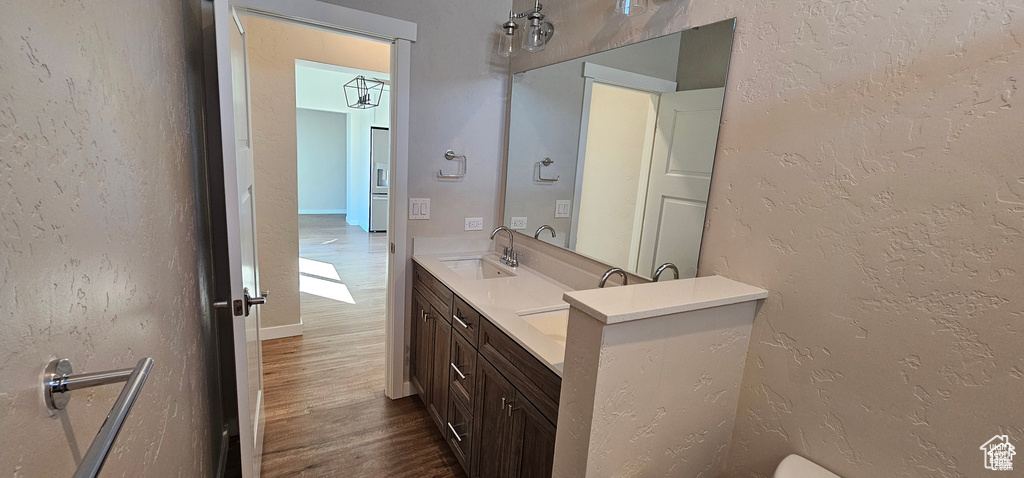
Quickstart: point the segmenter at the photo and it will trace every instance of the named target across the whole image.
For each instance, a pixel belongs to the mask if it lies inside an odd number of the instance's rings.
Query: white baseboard
[[[260,330],[260,337],[262,341],[281,338],[297,336],[303,335],[303,324],[301,321],[297,324],[269,327],[262,327]]]
[[[298,212],[299,215],[319,215],[342,214],[347,214],[347,209],[299,209]]]

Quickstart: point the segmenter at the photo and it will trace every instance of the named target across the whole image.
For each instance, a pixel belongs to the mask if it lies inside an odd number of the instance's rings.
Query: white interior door
[[[677,266],[682,278],[695,277],[721,117],[724,95],[724,88],[662,93],[657,120],[649,183],[640,246],[638,273],[650,276],[661,263],[672,262]]]
[[[255,234],[254,173],[251,134],[248,71],[243,17],[238,16],[227,0],[214,0],[214,11],[223,156],[225,200],[231,283],[232,324],[238,405],[239,431],[243,478],[259,477],[263,442],[264,410],[259,306],[251,306],[259,303],[261,299],[250,300],[250,295],[259,296],[258,271]]]

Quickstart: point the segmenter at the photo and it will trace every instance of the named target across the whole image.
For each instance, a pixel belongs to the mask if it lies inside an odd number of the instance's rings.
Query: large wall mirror
[[[512,75],[513,76],[503,224],[517,231],[648,278],[663,263],[674,263],[683,278],[696,275],[734,34],[735,18]]]

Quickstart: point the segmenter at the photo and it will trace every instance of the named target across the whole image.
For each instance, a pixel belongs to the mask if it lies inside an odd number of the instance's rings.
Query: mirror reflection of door
[[[630,88],[594,82],[591,91],[585,157],[586,166],[582,177],[578,220],[570,235],[575,238],[575,251],[610,264],[629,264],[628,269],[635,272],[639,249],[650,163],[652,141],[657,113],[659,94]]]
[[[724,87],[699,90],[681,91],[663,94],[658,115],[646,200],[637,266],[633,271],[649,277],[659,265],[668,262],[674,263],[679,269],[681,277],[696,277],[697,268],[724,96]]]

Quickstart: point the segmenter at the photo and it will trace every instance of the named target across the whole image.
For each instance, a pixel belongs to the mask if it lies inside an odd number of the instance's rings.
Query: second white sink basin
[[[550,311],[531,313],[519,313],[520,317],[529,324],[534,327],[553,340],[559,343],[564,347],[566,342],[567,327],[569,308]]]
[[[471,280],[480,280],[516,276],[515,272],[511,269],[490,259],[489,257],[479,257],[477,258],[463,258],[441,259],[442,264],[451,269],[463,278]]]

